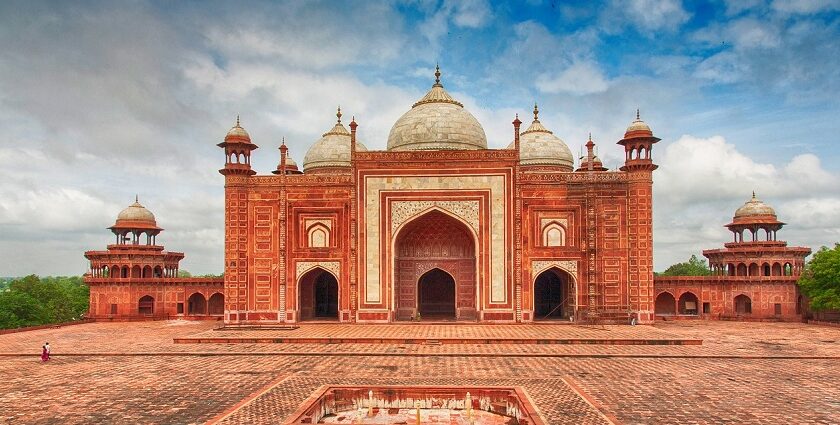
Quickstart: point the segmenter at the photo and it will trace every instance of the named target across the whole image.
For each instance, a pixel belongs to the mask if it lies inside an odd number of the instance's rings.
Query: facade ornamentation
[[[438,208],[456,216],[467,222],[474,231],[476,235],[479,234],[479,202],[471,200],[456,201],[437,200],[433,201],[391,201],[391,231],[393,235],[401,225],[421,212],[434,208]]]
[[[330,272],[338,278],[340,275],[340,261],[302,261],[296,263],[296,280],[300,280],[301,277],[307,272],[314,268],[320,267]]]
[[[553,267],[556,267],[567,272],[577,280],[578,265],[578,261],[574,260],[533,260],[531,264],[532,276],[532,280],[536,278],[540,273]]]

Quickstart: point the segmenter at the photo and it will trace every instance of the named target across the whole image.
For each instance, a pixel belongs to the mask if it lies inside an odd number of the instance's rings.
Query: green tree
[[[699,259],[696,255],[692,255],[688,261],[672,265],[659,275],[666,276],[709,276],[711,273],[706,264],[706,259]]]
[[[88,309],[89,303],[89,288],[83,282],[81,277],[50,277],[40,278],[34,274],[10,282],[8,291],[0,293],[0,328],[9,328],[38,325],[71,321],[80,319]]]
[[[809,299],[811,309],[815,311],[832,310],[840,310],[840,243],[836,243],[833,249],[822,246],[813,256],[806,266],[798,281],[802,291]]]

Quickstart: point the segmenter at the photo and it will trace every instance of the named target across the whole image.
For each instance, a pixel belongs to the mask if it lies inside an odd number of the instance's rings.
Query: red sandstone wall
[[[88,316],[95,319],[123,320],[153,318],[221,318],[222,314],[211,315],[206,313],[189,315],[188,300],[192,294],[201,294],[206,301],[215,294],[223,294],[224,282],[221,278],[154,278],[150,279],[136,278],[96,278],[86,277],[84,282],[90,286],[90,304]],[[146,295],[154,298],[152,314],[142,314],[139,310],[139,300]],[[183,306],[183,311],[179,313],[178,308],[180,302]],[[116,313],[111,309],[116,305]]]
[[[748,277],[720,276],[692,277],[667,277],[657,276],[654,281],[655,292],[658,297],[665,292],[671,293],[677,303],[683,294],[690,292],[698,297],[698,317],[710,319],[740,318],[746,320],[768,319],[799,320],[801,316],[802,301],[796,283],[797,277],[785,276]],[[738,313],[735,308],[735,297],[743,294],[751,299],[751,313]],[[703,314],[703,303],[709,303],[710,312]],[[776,304],[780,305],[781,311],[777,315]],[[658,318],[664,316],[657,311]]]

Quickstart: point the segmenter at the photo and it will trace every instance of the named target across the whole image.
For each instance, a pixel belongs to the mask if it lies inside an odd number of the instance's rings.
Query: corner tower
[[[623,138],[617,143],[625,148],[625,163],[620,169],[628,173],[628,213],[627,217],[629,258],[628,265],[630,300],[631,309],[638,312],[638,320],[644,324],[654,321],[653,247],[652,234],[652,172],[659,167],[652,162],[652,146],[661,139],[654,136],[649,126],[641,119],[637,109],[636,118],[627,129]]]
[[[241,242],[247,240],[249,231],[248,208],[248,192],[249,178],[257,173],[250,166],[250,154],[258,146],[252,143],[248,132],[241,127],[238,115],[236,123],[227,133],[223,142],[216,145],[224,149],[226,158],[225,166],[218,171],[225,176],[225,257],[224,280],[226,306],[225,311],[225,321],[246,320],[248,293],[248,265],[247,245]]]

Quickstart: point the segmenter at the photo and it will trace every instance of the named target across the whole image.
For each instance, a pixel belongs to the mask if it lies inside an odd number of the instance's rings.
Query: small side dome
[[[624,138],[627,139],[635,137],[652,137],[653,135],[651,128],[643,121],[640,118],[640,113],[638,109],[637,110],[636,119],[630,124],[625,133]]]
[[[120,212],[117,217],[115,224],[109,228],[114,229],[154,229],[163,230],[158,228],[154,214],[139,203],[137,196],[135,202]]]
[[[303,168],[305,173],[313,171],[326,171],[332,168],[349,168],[351,165],[351,137],[350,132],[341,124],[341,111],[339,107],[336,115],[338,119],[334,127],[329,131],[323,134],[321,138],[312,145],[304,157]],[[356,151],[365,151],[368,149],[364,145],[357,140],[356,145]]]
[[[572,153],[563,140],[556,136],[550,131],[542,125],[538,118],[539,109],[535,103],[534,112],[534,121],[525,131],[520,134],[520,164],[523,166],[558,166],[560,171],[572,171],[574,162]],[[510,144],[508,148],[514,148],[514,144]]]
[[[282,158],[285,151],[286,156],[285,165],[285,174],[302,174],[302,172],[299,168],[297,164],[294,160],[288,153],[288,149],[285,144],[285,137],[284,137],[279,148],[281,152],[281,157],[275,169],[272,173],[277,175],[282,173]]]
[[[594,155],[592,163],[592,171],[608,171],[608,169],[603,166],[603,163],[597,155]],[[584,156],[580,158],[580,167],[575,171],[588,171],[588,158]]]
[[[734,216],[735,219],[741,219],[749,217],[762,216],[771,216],[776,219],[776,214],[773,208],[772,208],[756,198],[755,192],[753,192],[751,200],[747,201],[744,205],[737,209]]]
[[[463,105],[447,93],[440,81],[440,72],[438,67],[435,74],[437,80],[429,92],[420,100],[413,105],[411,109],[398,119],[392,127],[388,137],[387,150],[466,150],[487,149],[486,135],[483,128],[473,115],[464,109]]]
[[[235,140],[250,143],[251,141],[250,135],[248,133],[245,129],[241,127],[239,115],[238,114],[235,126],[231,128],[228,132],[225,137],[225,142],[230,142]]]

